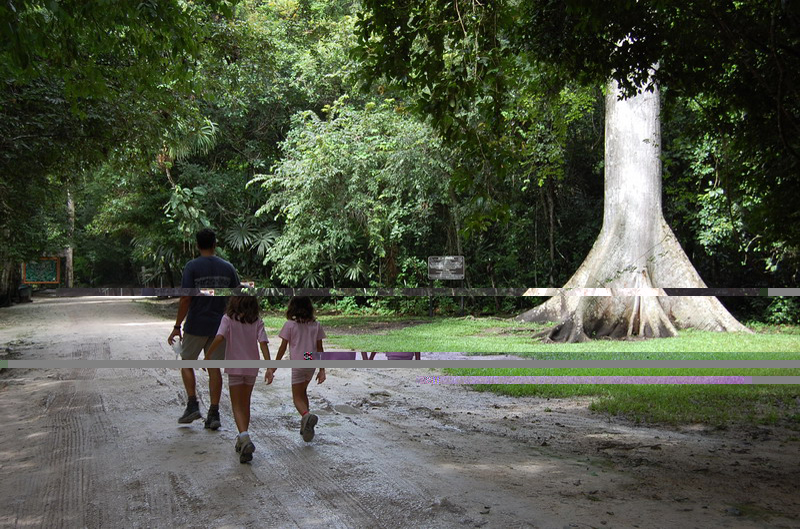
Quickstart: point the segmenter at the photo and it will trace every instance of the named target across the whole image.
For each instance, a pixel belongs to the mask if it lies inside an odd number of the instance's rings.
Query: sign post
[[[428,256],[428,273],[431,289],[434,280],[458,280],[462,281],[462,287],[465,274],[465,269],[464,256]],[[433,304],[432,297],[429,297],[429,316],[433,317]],[[463,295],[460,298],[460,312],[463,316]]]

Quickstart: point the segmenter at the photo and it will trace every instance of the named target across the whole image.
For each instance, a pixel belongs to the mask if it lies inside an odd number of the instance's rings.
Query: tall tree
[[[605,184],[603,225],[595,244],[579,269],[566,284],[564,288],[585,287],[632,288],[667,287],[689,287],[702,288],[706,286],[684,252],[662,214],[660,100],[658,88],[622,100],[618,84],[613,80],[609,85],[606,98],[605,139]],[[589,337],[622,337],[626,336],[663,337],[677,335],[677,326],[719,331],[742,331],[746,329],[734,319],[715,297],[667,297],[662,296],[612,296],[608,297],[558,296],[520,316],[525,321],[560,322],[546,334],[553,341],[584,341]]]
[[[701,142],[708,133],[726,145],[726,156],[737,163],[739,169],[721,174],[729,191],[744,183],[749,190],[760,195],[760,207],[752,209],[743,220],[761,236],[760,242],[775,242],[793,250],[795,262],[800,261],[800,211],[795,202],[784,198],[800,194],[800,6],[797,2],[769,0],[728,1],[714,0],[676,2],[647,1],[599,3],[588,0],[533,0],[519,3],[519,18],[528,22],[517,29],[520,46],[535,52],[540,59],[556,66],[563,75],[588,81],[614,77],[629,96],[645,85],[667,87],[670,99],[683,98],[691,101],[696,119],[703,123],[694,141]],[[651,78],[648,69],[657,62],[660,66]]]
[[[662,74],[651,75],[653,65],[663,61],[671,65],[697,50],[669,46],[671,30],[674,36],[690,31],[701,33],[686,12],[652,1],[588,7],[583,1],[459,3],[440,0],[414,3],[376,0],[366,1],[360,21],[360,55],[369,81],[386,78],[404,87],[411,87],[428,95],[419,105],[445,133],[458,124],[459,111],[474,100],[489,100],[498,108],[493,126],[502,130],[502,109],[515,73],[504,69],[510,56],[526,56],[533,67],[595,82],[612,77],[606,101],[606,179],[603,229],[587,259],[566,286],[626,286],[695,287],[704,285],[665,222],[661,210],[659,103],[658,89]],[[687,326],[718,330],[745,330],[715,298],[628,297],[624,298],[556,298],[522,316],[526,319],[553,320],[560,322],[548,334],[552,340],[577,341],[594,336],[669,336],[676,333],[676,327]],[[692,86],[692,70],[673,74],[687,86]],[[709,46],[718,61],[728,60],[713,41]],[[713,20],[704,19],[702,29],[715,29]]]

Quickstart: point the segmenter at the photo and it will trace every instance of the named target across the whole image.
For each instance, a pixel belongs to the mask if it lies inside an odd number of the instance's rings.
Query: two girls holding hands
[[[259,346],[264,360],[270,360],[268,341],[261,317],[257,298],[250,296],[235,296],[230,298],[227,309],[213,342],[206,353],[205,359],[210,358],[212,353],[224,340],[226,344],[226,360],[257,360]],[[276,359],[280,360],[284,355],[288,346],[291,360],[319,359],[323,350],[322,341],[326,335],[321,325],[316,321],[313,305],[309,297],[295,297],[290,300],[286,315],[287,321],[279,333],[282,340]],[[258,368],[225,368],[229,381],[229,389],[234,418],[239,432],[235,447],[242,463],[251,461],[255,446],[249,437],[250,405],[252,390],[258,375]],[[314,376],[315,368],[292,368],[292,392],[294,403],[302,418],[300,432],[304,441],[310,442],[315,434],[314,428],[319,418],[310,412],[307,387]],[[265,374],[265,382],[272,384],[276,368],[268,368]],[[317,382],[321,384],[326,377],[324,367],[317,375]]]

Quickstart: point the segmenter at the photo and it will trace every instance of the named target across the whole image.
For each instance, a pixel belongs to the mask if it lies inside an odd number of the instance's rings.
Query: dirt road
[[[516,399],[476,392],[461,386],[418,385],[414,378],[428,370],[365,368],[329,370],[328,382],[310,389],[312,408],[321,416],[316,439],[307,445],[298,434],[299,420],[290,400],[289,369],[280,369],[273,385],[256,384],[251,432],[257,447],[252,464],[240,464],[233,450],[235,430],[225,388],[221,408],[223,427],[218,431],[204,430],[201,423],[177,425],[185,400],[179,373],[173,369],[118,369],[36,370],[8,369],[0,375],[0,526],[5,527],[466,527],[579,527],[800,527],[800,442],[796,432],[774,428],[710,431],[700,426],[677,430],[636,426],[621,420],[590,414],[585,400]],[[84,298],[80,299],[42,299],[0,310],[0,359],[88,358],[109,359],[175,359],[165,342],[174,320],[158,318],[130,299]],[[201,397],[207,397],[206,377],[200,374]]]

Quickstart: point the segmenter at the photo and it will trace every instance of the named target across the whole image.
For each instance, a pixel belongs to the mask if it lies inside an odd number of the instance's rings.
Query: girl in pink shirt
[[[228,305],[212,344],[205,353],[205,359],[210,359],[215,348],[225,341],[225,360],[258,360],[258,351],[259,345],[264,359],[270,360],[267,336],[260,315],[260,310],[257,298],[252,296],[231,296]],[[248,431],[250,419],[250,404],[252,391],[258,374],[258,368],[225,368],[229,383],[229,390],[234,417],[239,433],[236,440],[235,449],[240,455],[240,463],[244,463],[252,460],[255,447],[250,439]],[[273,378],[272,373],[268,370],[265,376],[266,383],[271,383]]]
[[[289,303],[286,315],[287,321],[279,333],[282,341],[277,354],[276,360],[280,360],[283,356],[288,344],[291,360],[301,360],[308,359],[319,360],[323,351],[322,339],[327,337],[322,327],[316,320],[312,303],[310,297],[292,297]],[[317,416],[309,412],[309,400],[307,394],[307,388],[314,375],[315,368],[292,368],[292,393],[295,406],[302,418],[300,432],[305,442],[311,441],[315,434],[314,428],[318,420]],[[317,375],[317,381],[320,385],[327,378],[323,367]],[[268,369],[268,373],[272,375],[276,369]]]

